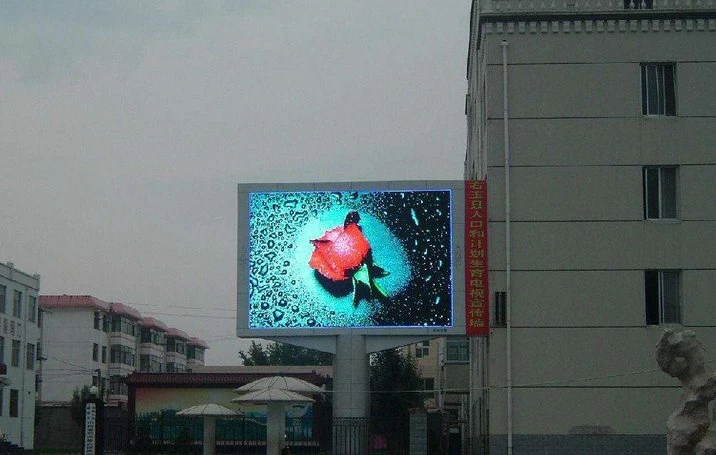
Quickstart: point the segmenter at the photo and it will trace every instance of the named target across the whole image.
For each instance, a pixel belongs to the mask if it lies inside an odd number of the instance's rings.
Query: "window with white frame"
[[[642,115],[653,116],[672,116],[676,115],[675,85],[675,65],[672,63],[641,63]]]
[[[681,323],[680,284],[680,280],[681,274],[679,270],[646,270],[644,274],[645,302],[646,325],[654,325],[674,323]]]
[[[446,339],[446,362],[451,363],[465,363],[469,362],[469,341],[465,339]]]
[[[677,219],[677,166],[645,166],[643,169],[643,195],[644,219]]]
[[[421,342],[415,345],[415,356],[416,358],[420,358],[429,356],[430,352],[430,342],[429,340]]]

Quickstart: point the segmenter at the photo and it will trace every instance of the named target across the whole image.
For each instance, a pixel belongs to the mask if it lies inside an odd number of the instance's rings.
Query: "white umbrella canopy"
[[[264,389],[251,391],[231,400],[231,402],[239,403],[256,404],[283,403],[285,404],[307,402],[313,402],[313,399],[292,391],[278,388],[268,388]]]
[[[279,388],[265,388],[263,389],[251,391],[231,400],[231,402],[242,404],[267,404],[267,455],[278,455],[284,445],[285,425],[285,407],[290,404],[298,403],[313,402],[313,399],[292,391]]]
[[[249,383],[235,389],[234,392],[241,393],[261,390],[266,389],[281,389],[294,392],[311,393],[324,393],[323,389],[311,383],[294,377],[286,376],[273,376],[260,379]]]
[[[176,415],[187,417],[199,416],[203,418],[203,432],[204,436],[203,443],[203,455],[214,455],[216,443],[215,434],[215,421],[216,417],[227,417],[239,415],[238,413],[230,409],[220,405],[212,403],[207,403],[187,408],[177,412]]]
[[[176,415],[185,416],[235,416],[239,414],[235,411],[220,405],[212,403],[207,403],[187,408],[177,412]]]

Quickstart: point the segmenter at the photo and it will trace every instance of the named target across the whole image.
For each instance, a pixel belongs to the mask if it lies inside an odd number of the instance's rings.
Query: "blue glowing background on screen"
[[[451,190],[412,190],[406,191],[271,192],[249,192],[249,328],[390,327],[452,327]]]

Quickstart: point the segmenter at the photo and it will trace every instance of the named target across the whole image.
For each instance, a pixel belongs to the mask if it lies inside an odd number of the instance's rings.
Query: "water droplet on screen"
[[[410,209],[411,217],[416,226],[419,226],[419,221],[417,217],[417,215],[414,208],[412,208]]]

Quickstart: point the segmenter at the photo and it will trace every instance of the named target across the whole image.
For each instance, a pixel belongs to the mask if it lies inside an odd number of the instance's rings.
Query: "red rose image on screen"
[[[309,262],[310,266],[326,277],[334,281],[340,281],[349,279],[354,271],[358,269],[370,251],[370,245],[360,229],[356,224],[350,224],[345,227],[340,226],[328,231],[318,239],[309,241],[315,248]]]
[[[343,226],[336,227],[325,232],[323,236],[317,239],[309,240],[314,248],[308,265],[324,277],[334,282],[341,282],[349,279],[353,280],[354,289],[353,299],[356,306],[362,297],[383,299],[387,299],[385,292],[375,283],[374,278],[386,277],[387,272],[373,263],[371,246],[358,225],[360,218],[358,212],[352,211],[346,216]]]

